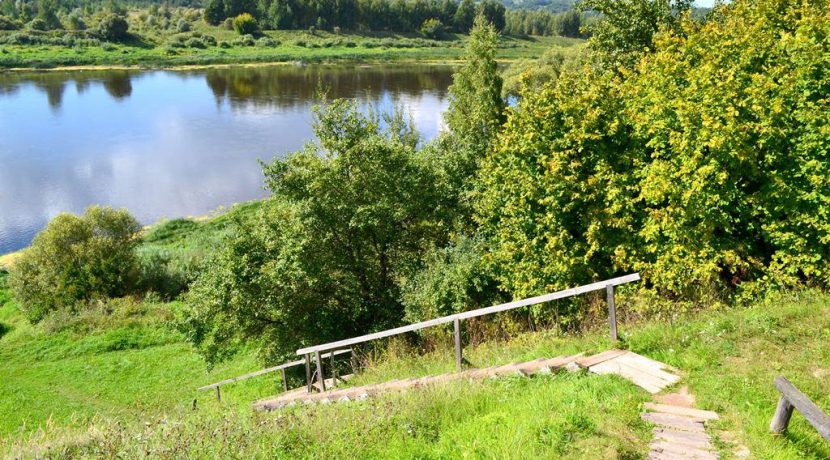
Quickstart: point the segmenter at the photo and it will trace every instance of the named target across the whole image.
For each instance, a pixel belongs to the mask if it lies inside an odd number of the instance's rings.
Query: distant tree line
[[[559,13],[553,13],[543,10],[509,10],[505,16],[505,25],[504,32],[509,35],[520,36],[527,35],[550,36],[560,36],[576,38],[586,38],[587,34],[583,26],[585,21],[583,14],[576,10]]]
[[[469,31],[477,14],[481,14],[500,31],[506,26],[505,6],[494,0],[485,0],[477,4],[471,0],[369,0],[207,0],[204,15],[206,22],[216,25],[244,13],[250,14],[258,20],[261,27],[269,29],[304,29],[312,27],[319,29],[369,30],[376,31],[417,31],[429,20],[432,27],[439,25],[443,29],[464,34]]]

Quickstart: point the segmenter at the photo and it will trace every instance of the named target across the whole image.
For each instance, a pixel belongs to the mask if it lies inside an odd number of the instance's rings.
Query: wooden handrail
[[[304,348],[297,350],[297,355],[307,355],[313,353],[343,348],[357,344],[414,331],[434,326],[509,310],[525,306],[533,305],[563,298],[570,297],[589,292],[611,288],[615,286],[641,280],[639,273],[635,273],[624,276],[547,294],[460,313],[383,331],[343,340],[323,344]]]
[[[778,434],[783,433],[787,428],[794,409],[797,409],[805,418],[820,434],[824,439],[830,442],[830,418],[814,403],[783,376],[777,376],[774,381],[775,386],[781,394],[776,410],[770,425],[771,432]]]
[[[197,391],[202,391],[220,387],[220,386],[236,382],[272,372],[288,368],[305,364],[305,360],[298,360],[267,368],[247,374],[231,378],[198,388]],[[339,350],[323,355],[323,357],[329,357],[351,352],[351,349],[342,349],[344,350]]]

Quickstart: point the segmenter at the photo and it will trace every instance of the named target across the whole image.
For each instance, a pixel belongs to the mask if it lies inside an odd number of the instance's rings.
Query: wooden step
[[[646,402],[644,405],[645,409],[653,412],[664,413],[689,417],[698,421],[706,421],[719,419],[718,414],[712,411],[709,411],[692,408],[677,406],[656,403]]]
[[[625,350],[619,350],[613,349],[611,350],[605,351],[594,355],[580,358],[576,360],[576,364],[583,368],[590,368],[590,367],[620,356],[628,352]]]
[[[691,420],[685,417],[668,414],[648,413],[642,413],[641,418],[662,427],[666,427],[677,430],[687,431],[701,433],[705,433],[703,423]]]

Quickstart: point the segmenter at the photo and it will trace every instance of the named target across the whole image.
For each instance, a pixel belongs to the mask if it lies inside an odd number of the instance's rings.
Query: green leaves
[[[739,1],[719,7],[706,24],[678,18],[668,2],[616,2],[594,39],[592,54],[581,67],[565,69],[545,90],[526,92],[483,165],[476,217],[491,239],[490,259],[503,285],[518,296],[605,277],[620,271],[642,271],[649,286],[668,298],[707,299],[729,298],[738,290],[758,291],[750,282],[761,281],[766,287],[830,283],[830,143],[826,134],[830,129],[830,49],[827,41],[829,20],[823,2]],[[634,60],[620,68],[622,55]]]
[[[187,320],[193,342],[213,361],[223,358],[226,350],[242,340],[259,344],[266,360],[288,357],[301,346],[352,336],[398,324],[404,315],[400,299],[399,280],[419,263],[420,254],[442,236],[438,203],[439,193],[432,170],[416,152],[417,135],[400,111],[384,116],[362,114],[355,102],[339,100],[317,108],[314,128],[320,140],[282,160],[277,160],[262,167],[272,196],[255,223],[241,222],[192,289]]]
[[[141,228],[137,221],[125,210],[115,210],[105,207],[91,206],[81,217],[70,214],[59,214],[35,238],[32,244],[15,263],[11,268],[10,285],[20,306],[30,321],[38,322],[49,312],[60,308],[75,309],[83,302],[98,297],[110,297],[123,295],[133,289],[136,272],[136,260],[134,252]]]

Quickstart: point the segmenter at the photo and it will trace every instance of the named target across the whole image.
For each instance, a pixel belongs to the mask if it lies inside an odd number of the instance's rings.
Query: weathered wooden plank
[[[711,449],[712,447],[709,436],[705,433],[683,432],[684,431],[671,430],[664,428],[655,428],[653,435],[654,441],[664,441],[672,443],[679,444],[706,449]]]
[[[258,376],[268,373],[286,369],[292,367],[301,365],[305,363],[305,360],[301,359],[301,360],[294,361],[267,368],[247,374],[227,379],[208,385],[198,388],[197,391],[202,391],[211,389],[215,387],[237,382]],[[343,350],[338,350],[321,355],[324,357],[334,356],[346,353],[351,353],[351,349],[347,349]]]
[[[583,368],[589,368],[600,363],[616,358],[624,354],[629,353],[625,350],[620,350],[612,349],[593,355],[581,358],[576,360],[576,364]]]
[[[460,371],[462,368],[462,356],[461,339],[460,320],[456,318],[453,322],[454,326],[454,341],[455,349],[456,369]]]
[[[665,413],[676,415],[686,416],[701,421],[716,420],[720,418],[716,412],[691,408],[647,402],[643,405],[646,409],[654,412]]]
[[[798,410],[805,418],[819,433],[824,439],[830,442],[830,418],[814,403],[783,376],[777,376],[774,382],[776,387],[782,395],[770,426],[772,433],[781,433],[786,430],[794,407]]]
[[[704,432],[697,432],[677,430],[660,426],[656,426],[651,432],[655,439],[664,439],[679,442],[694,443],[709,442],[709,435]]]
[[[641,416],[642,419],[653,423],[657,425],[674,429],[687,431],[705,433],[703,423],[691,420],[687,418],[667,414],[647,413],[642,413]]]
[[[662,370],[655,366],[649,364],[648,361],[652,361],[646,358],[631,352],[617,357],[614,361],[631,369],[636,372],[648,375],[657,379],[665,383],[666,386],[676,383],[680,380],[680,377]]]
[[[658,442],[651,445],[653,451],[658,451],[662,453],[677,455],[684,459],[707,460],[714,460],[718,458],[718,455],[710,450],[701,449],[663,442]]]
[[[633,352],[629,352],[628,360],[629,359],[636,361],[643,366],[652,368],[659,371],[680,373],[679,370],[662,362],[651,359]]]
[[[321,355],[319,351],[315,351],[315,358],[317,371],[317,375],[318,381],[320,385],[320,390],[324,393],[326,390],[325,378],[323,372]]]
[[[610,336],[613,341],[618,341],[617,329],[616,312],[614,294],[614,285],[609,285],[606,287],[607,293],[607,301],[609,314]]]
[[[589,371],[600,375],[609,374],[615,374],[619,375],[653,394],[658,393],[667,386],[666,382],[648,374],[633,369],[615,360],[609,360],[590,367]]]
[[[605,289],[609,286],[615,286],[640,280],[639,272],[624,276],[547,294],[460,313],[374,333],[357,337],[299,349],[296,354],[302,355],[316,351],[321,351],[342,348],[369,341],[401,334],[452,322],[457,319],[462,320],[510,310],[517,308],[574,296],[585,293]]]

